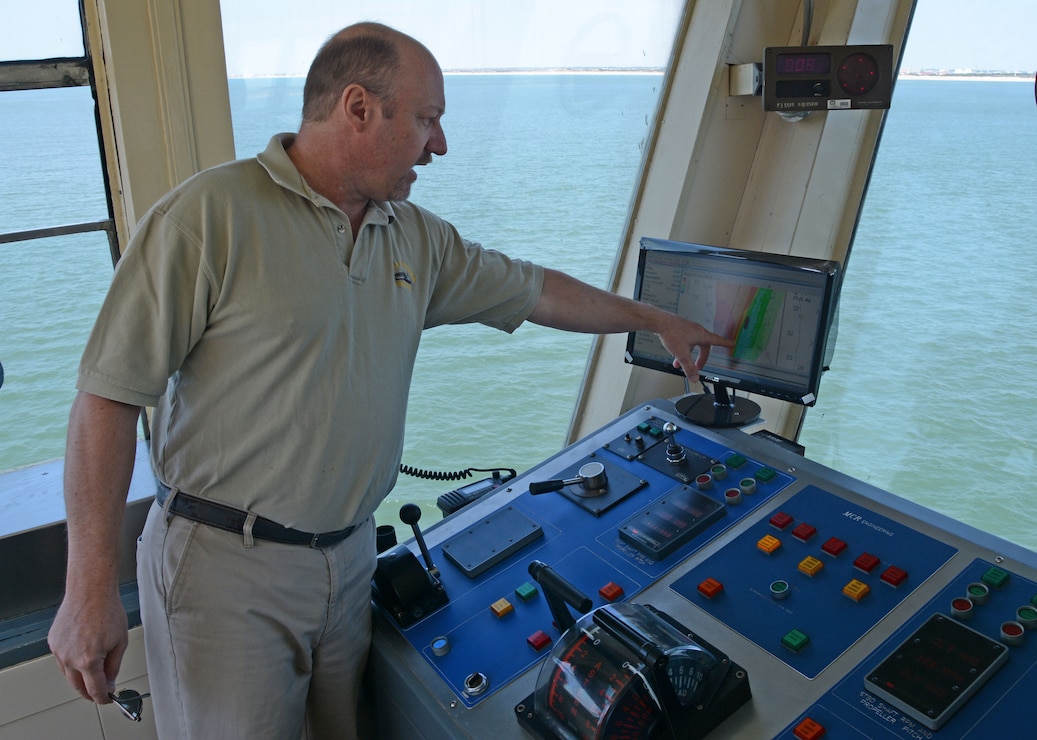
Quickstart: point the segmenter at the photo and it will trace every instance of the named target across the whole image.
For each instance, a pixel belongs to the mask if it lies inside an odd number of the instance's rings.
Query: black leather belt
[[[168,512],[184,518],[238,534],[246,534],[245,526],[251,514],[241,510],[178,491],[169,504]],[[327,547],[347,539],[359,526],[353,525],[341,530],[323,533],[312,533],[285,527],[264,517],[256,516],[251,526],[251,535],[257,539],[288,544],[304,545],[315,548]],[[159,483],[156,501],[159,506],[164,506],[171,489]]]

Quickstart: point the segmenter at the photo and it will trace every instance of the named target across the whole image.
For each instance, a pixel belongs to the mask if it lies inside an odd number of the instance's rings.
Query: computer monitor
[[[749,392],[806,405],[814,405],[822,373],[829,361],[830,342],[841,278],[839,262],[678,242],[642,237],[634,298],[688,318],[721,335],[735,340],[734,349],[713,347],[699,376],[712,385],[712,393],[688,395],[676,401],[677,412],[697,425],[725,427],[742,426],[759,418],[760,405],[731,391]],[[626,362],[681,375],[656,335],[650,332],[631,332],[627,340]]]

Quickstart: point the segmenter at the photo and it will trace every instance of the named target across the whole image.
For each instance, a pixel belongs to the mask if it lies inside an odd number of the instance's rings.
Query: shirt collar
[[[271,138],[265,150],[257,155],[257,161],[267,172],[273,181],[280,186],[309,200],[322,207],[330,207],[339,210],[332,202],[312,189],[298,171],[285,150],[295,141],[295,133],[279,133]],[[365,223],[388,225],[395,220],[395,214],[390,202],[371,200],[364,218]]]

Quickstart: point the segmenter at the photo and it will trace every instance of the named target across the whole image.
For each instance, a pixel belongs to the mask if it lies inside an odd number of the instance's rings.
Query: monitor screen
[[[759,407],[742,399],[732,400],[728,390],[746,391],[810,406],[815,402],[822,371],[826,369],[829,333],[832,327],[841,273],[839,262],[642,238],[634,298],[686,317],[736,342],[733,349],[713,347],[700,376],[713,385],[713,393],[684,399],[677,411],[697,409],[693,422],[732,427],[751,422],[759,413]],[[628,336],[626,360],[635,365],[681,374],[655,334],[635,331]]]

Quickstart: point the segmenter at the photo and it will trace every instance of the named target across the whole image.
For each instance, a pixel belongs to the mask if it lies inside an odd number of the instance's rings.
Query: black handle
[[[539,482],[534,482],[530,484],[529,489],[531,495],[535,495],[560,490],[567,484],[565,480],[558,479]]]

